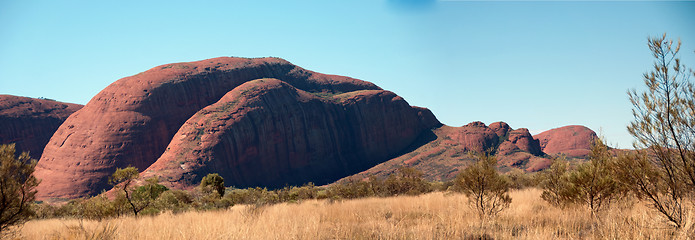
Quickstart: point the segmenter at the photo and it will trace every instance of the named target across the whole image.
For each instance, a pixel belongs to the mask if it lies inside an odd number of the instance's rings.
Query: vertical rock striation
[[[418,110],[411,107],[401,98],[391,92],[380,90],[364,90],[328,96],[311,94],[276,79],[263,79],[248,82],[234,89],[217,102],[201,110],[188,120],[174,137],[167,150],[152,166],[145,171],[145,176],[157,176],[174,187],[189,188],[198,184],[206,173],[218,173],[225,178],[227,184],[238,187],[264,186],[273,188],[310,182],[325,184],[364,170],[392,157],[405,148],[425,129],[418,116]]]
[[[162,65],[136,75],[118,80],[100,92],[82,109],[67,119],[47,145],[37,167],[36,176],[44,181],[39,186],[38,198],[72,198],[93,195],[109,187],[107,177],[119,167],[134,166],[142,171],[159,159],[171,143],[174,136],[189,119],[202,109],[219,101],[229,92],[249,81],[265,78],[279,79],[288,85],[316,96],[347,96],[353,94],[358,99],[362,90],[382,90],[372,83],[346,77],[321,74],[305,70],[279,58],[259,58],[253,59],[224,57],[193,62]],[[265,111],[251,111],[247,121],[242,123],[239,137],[248,137],[261,133],[252,131],[268,130],[273,125],[278,129],[289,120],[277,116],[259,126],[254,126],[258,120],[268,118],[290,106],[280,101],[270,101],[272,96],[268,95]],[[344,112],[354,112],[354,118],[370,119],[373,98],[364,96],[364,100],[345,107]],[[255,161],[266,161],[252,157],[255,150],[260,155],[259,146],[264,151],[275,146],[256,135],[254,142],[256,148],[238,149],[233,153]],[[372,154],[371,150],[377,147],[371,145],[355,151],[341,150],[325,157],[341,158],[343,154]],[[357,125],[351,120],[345,120],[363,131],[388,131],[382,126],[376,127],[364,122]],[[319,114],[332,114],[339,111],[333,107]],[[289,149],[277,149],[272,154],[290,153]],[[382,155],[369,155],[367,159],[380,159]],[[234,141],[249,140],[245,138],[234,138]],[[384,139],[389,142],[402,141],[395,139]],[[344,101],[357,101],[351,97]],[[304,159],[296,156],[287,159]],[[412,121],[419,119],[415,113]],[[342,136],[331,136],[335,140]],[[296,147],[307,143],[296,143]],[[396,129],[397,132],[410,130]],[[250,154],[244,156],[241,151]],[[337,127],[328,125],[320,127]]]

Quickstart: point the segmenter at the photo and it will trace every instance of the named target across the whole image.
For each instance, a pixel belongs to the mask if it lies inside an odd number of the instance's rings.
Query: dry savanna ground
[[[16,230],[15,238],[24,239],[123,239],[127,240],[142,239],[487,239],[482,236],[498,239],[688,239],[687,233],[670,229],[661,218],[643,203],[621,203],[602,213],[600,217],[594,220],[588,211],[582,208],[556,209],[540,199],[541,190],[527,189],[510,192],[513,200],[510,208],[504,211],[494,220],[481,224],[474,210],[468,207],[466,196],[456,193],[438,192],[417,196],[404,196],[337,201],[323,200],[310,200],[297,203],[287,203],[265,206],[237,205],[223,211],[198,212],[192,211],[179,214],[166,213],[153,217],[124,217],[100,221],[65,219],[33,220]]]

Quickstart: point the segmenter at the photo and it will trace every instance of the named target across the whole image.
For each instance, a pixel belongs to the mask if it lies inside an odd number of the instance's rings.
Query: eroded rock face
[[[37,166],[36,175],[42,182],[38,189],[38,198],[72,198],[93,195],[109,187],[106,179],[119,167],[135,166],[142,171],[170,152],[180,151],[188,155],[185,145],[191,143],[178,139],[191,133],[173,137],[178,132],[186,132],[197,128],[185,122],[200,123],[202,118],[189,119],[211,104],[232,104],[235,100],[226,98],[226,103],[220,102],[222,97],[242,84],[256,79],[269,78],[279,79],[290,86],[320,98],[329,96],[344,97],[344,101],[354,101],[354,104],[332,105],[318,105],[324,110],[311,114],[326,114],[334,118],[344,115],[355,118],[341,120],[331,124],[347,124],[338,126],[326,125],[307,125],[307,128],[329,127],[324,134],[332,134],[325,144],[338,151],[321,157],[339,159],[343,161],[371,154],[365,161],[374,161],[397,147],[391,147],[379,150],[378,147],[395,146],[406,140],[391,138],[400,135],[384,135],[392,126],[372,124],[372,120],[384,124],[390,121],[369,118],[386,116],[372,114],[378,111],[387,112],[393,110],[384,107],[405,107],[405,105],[378,105],[379,96],[389,95],[372,83],[346,77],[321,74],[305,70],[279,58],[263,58],[253,59],[224,57],[194,62],[162,65],[136,75],[118,80],[100,92],[82,109],[66,120],[48,144]],[[238,157],[244,161],[260,161],[265,164],[271,156],[288,155],[283,157],[298,163],[318,152],[322,154],[328,150],[317,150],[295,138],[302,137],[293,133],[279,132],[285,126],[293,126],[296,131],[299,123],[282,118],[301,116],[297,111],[308,112],[307,107],[283,109],[290,106],[274,98],[289,100],[293,99],[283,94],[259,94],[264,101],[261,110],[240,109],[248,114],[235,124],[242,128],[224,136],[235,136],[233,144],[212,144],[215,146],[237,146],[245,149],[216,149],[205,147],[216,154],[200,153],[201,158],[220,156]],[[415,132],[423,126],[432,125],[434,120],[418,121],[429,117],[426,111],[407,110],[411,113],[407,119],[398,119],[406,125],[413,122],[421,124],[411,129]],[[374,132],[372,134],[351,138],[366,140],[344,146],[335,142],[340,128],[350,129],[339,134]],[[213,172],[227,171],[219,167],[248,166],[235,164],[231,160],[205,168]],[[325,140],[326,136],[321,137],[310,135],[319,133],[306,130],[309,138]],[[226,116],[219,116],[221,120],[213,120],[205,115],[213,122],[221,123],[232,120]],[[252,97],[245,92],[239,90],[236,97]],[[274,142],[279,140],[291,142],[286,147]],[[396,132],[407,134],[410,130],[399,128]],[[303,152],[297,151],[292,154],[291,148],[304,148]],[[280,167],[271,165],[264,167],[275,168],[290,166],[286,163]],[[247,176],[254,173],[244,173],[233,176]],[[386,145],[375,143],[382,139]],[[172,139],[181,143],[172,145]],[[208,145],[213,142],[197,141]],[[359,145],[373,142],[375,145]],[[325,168],[320,166],[311,166],[318,169]],[[204,131],[218,131],[213,128]],[[350,163],[358,166],[363,163]],[[347,146],[354,147],[352,152]],[[272,120],[263,120],[272,116]],[[346,108],[339,111],[339,106]]]
[[[576,125],[568,126],[552,129],[536,135],[533,137],[539,140],[542,151],[552,155],[563,154],[569,157],[578,158],[582,158],[588,156],[590,152],[592,141],[597,138],[596,132],[584,126]]]
[[[0,95],[0,144],[4,144],[15,143],[16,152],[19,153],[28,151],[32,158],[39,159],[45,146],[58,128],[71,114],[80,109],[82,105],[61,102],[45,99],[39,99],[7,95]]]
[[[429,109],[421,107],[413,106],[413,108],[418,111],[417,112],[418,116],[423,127],[429,129],[441,127],[443,125],[435,116]]]
[[[510,126],[507,123],[503,122],[495,122],[491,124],[490,124],[489,128],[493,130],[499,137],[504,137],[512,130]]]
[[[413,167],[423,172],[425,178],[429,180],[445,181],[453,179],[460,170],[464,169],[476,161],[475,153],[487,152],[495,155],[498,160],[498,169],[504,172],[517,168],[529,172],[545,169],[551,161],[540,149],[539,141],[534,139],[526,128],[514,129],[504,122],[493,123],[488,126],[481,122],[473,122],[461,127],[443,126],[432,130],[432,136],[424,135],[427,141],[415,141],[423,143],[415,146],[408,152],[400,156],[379,164],[358,174],[343,179],[340,181],[361,180],[370,176],[385,177],[393,173],[403,166]]]
[[[384,161],[405,148],[419,135],[423,128],[418,116],[418,110],[411,107],[401,98],[391,92],[380,90],[365,90],[329,96],[309,93],[276,79],[262,79],[248,82],[234,89],[217,102],[199,111],[185,123],[174,137],[166,152],[144,173],[144,177],[155,176],[177,188],[189,188],[197,185],[207,173],[219,173],[225,180],[225,184],[237,187],[265,186],[273,188],[307,183],[326,184],[353,173],[359,172]]]

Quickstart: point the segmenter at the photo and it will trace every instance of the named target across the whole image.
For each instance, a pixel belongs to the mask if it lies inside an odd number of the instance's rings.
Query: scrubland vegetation
[[[139,174],[135,168],[118,169],[110,179],[117,191],[112,200],[103,194],[92,198],[72,200],[63,205],[39,204],[32,203],[36,180],[31,174],[35,165],[25,154],[16,159],[13,146],[1,146],[0,231],[4,231],[4,237],[34,239],[513,239],[694,239],[695,226],[695,86],[689,79],[695,72],[686,70],[677,57],[680,45],[664,37],[649,39],[649,46],[656,59],[654,70],[644,75],[646,92],[629,91],[635,119],[627,128],[636,139],[635,151],[613,151],[599,139],[595,140],[588,161],[572,166],[560,156],[547,170],[528,175],[515,170],[502,176],[495,168],[496,160],[491,154],[478,154],[476,163],[461,171],[454,180],[447,182],[430,182],[423,180],[421,172],[411,168],[404,168],[385,179],[374,178],[319,187],[312,184],[272,190],[261,188],[236,189],[224,187],[224,179],[216,174],[206,175],[198,188],[191,191],[171,190],[159,184],[157,178],[147,179],[135,187]]]
[[[177,214],[166,212],[157,216],[135,217],[131,215],[104,220],[66,219],[49,219],[29,221],[20,230],[20,235],[28,239],[254,239],[492,239],[687,239],[686,232],[667,227],[662,220],[643,202],[623,201],[608,208],[598,217],[593,217],[590,210],[579,207],[557,208],[540,199],[541,189],[512,190],[509,194],[512,200],[508,209],[499,213],[496,218],[483,222],[477,217],[477,211],[471,208],[465,195],[453,192],[435,192],[416,196],[374,197],[349,200],[308,200],[295,203],[283,203],[271,205],[236,205],[224,210],[214,211],[188,211]]]

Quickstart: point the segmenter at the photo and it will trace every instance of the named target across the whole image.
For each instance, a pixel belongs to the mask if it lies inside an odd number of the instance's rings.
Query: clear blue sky
[[[373,82],[404,97],[410,104],[430,108],[443,123],[457,127],[473,121],[493,122],[505,121],[515,128],[528,127],[533,133],[570,124],[581,124],[602,132],[609,142],[624,148],[631,146],[632,138],[624,128],[632,118],[626,92],[630,88],[643,88],[641,74],[651,67],[652,59],[646,45],[646,38],[668,32],[669,36],[683,40],[681,57],[687,65],[695,68],[695,2],[555,1],[526,2],[522,1],[500,2],[395,0],[335,1],[41,1],[0,0],[0,94],[41,97],[82,104],[115,80],[141,72],[158,65],[224,56],[256,57],[277,56],[308,69],[324,73],[345,75]]]

